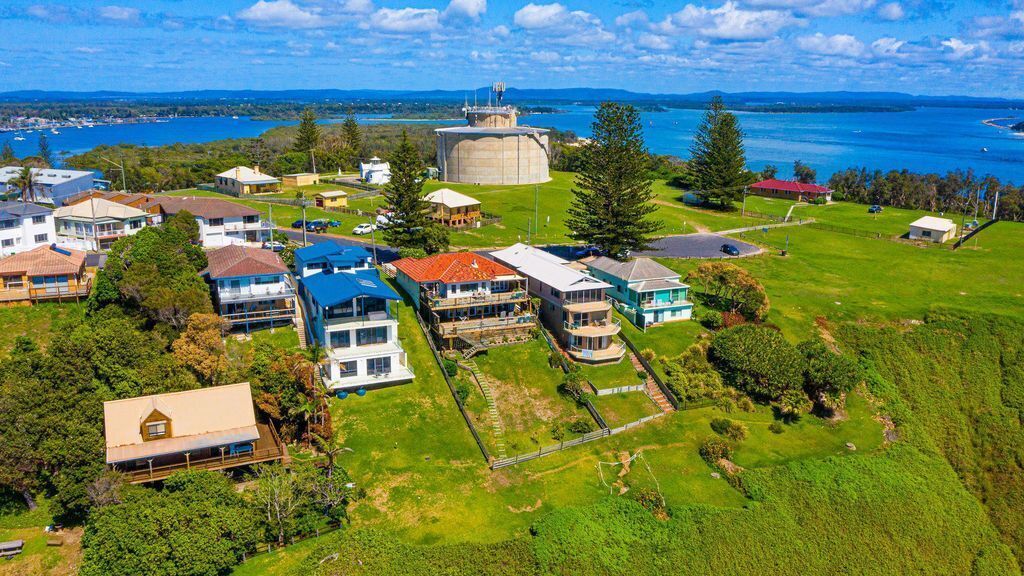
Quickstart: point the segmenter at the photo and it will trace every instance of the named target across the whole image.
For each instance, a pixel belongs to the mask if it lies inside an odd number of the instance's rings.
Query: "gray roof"
[[[639,292],[644,292],[661,290],[689,288],[689,286],[678,281],[665,279],[642,281],[635,289]]]
[[[512,135],[543,134],[550,131],[546,129],[536,128],[526,126],[502,127],[490,127],[459,126],[457,127],[435,129],[436,133],[475,134],[484,135]]]
[[[0,215],[5,214],[10,214],[11,216],[24,217],[47,214],[52,213],[52,209],[31,203],[12,201],[0,201]]]
[[[648,258],[639,257],[623,262],[604,256],[600,256],[587,263],[588,267],[596,269],[613,276],[630,282],[661,279],[678,279],[680,274]]]

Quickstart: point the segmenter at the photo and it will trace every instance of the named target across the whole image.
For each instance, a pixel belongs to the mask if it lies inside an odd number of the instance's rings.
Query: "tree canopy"
[[[389,158],[391,173],[390,181],[385,185],[383,194],[393,212],[390,218],[390,223],[384,228],[384,238],[389,245],[398,248],[419,248],[430,254],[446,251],[449,244],[448,230],[439,223],[428,217],[430,206],[423,198],[423,165],[415,148],[409,140],[407,134],[403,131],[399,146]]]
[[[697,189],[695,193],[705,202],[725,205],[741,197],[743,187],[751,182],[750,174],[746,171],[746,164],[742,130],[735,115],[727,111],[721,97],[715,96],[711,101],[698,128],[690,151],[691,155],[689,166]]]
[[[639,114],[634,106],[605,102],[598,108],[592,128],[592,139],[580,151],[580,165],[573,190],[573,198],[566,223],[573,239],[596,245],[604,252],[616,258],[626,258],[630,252],[649,248],[652,237],[663,225],[651,217],[658,207],[650,201],[654,198],[651,178],[648,173],[649,157],[644,144]]]
[[[708,357],[721,373],[726,383],[763,400],[779,400],[795,389],[802,395],[804,360],[797,350],[777,331],[766,327],[748,324],[725,330],[716,335],[709,349]]]
[[[759,281],[746,270],[729,262],[719,261],[704,261],[686,276],[687,282],[698,286],[711,305],[723,304],[729,311],[737,312],[749,319],[759,321],[766,317],[771,307],[766,291]]]

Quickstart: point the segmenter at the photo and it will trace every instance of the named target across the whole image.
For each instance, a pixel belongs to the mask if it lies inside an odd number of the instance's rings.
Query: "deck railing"
[[[435,292],[424,292],[421,300],[429,309],[453,308],[505,303],[521,302],[528,299],[528,294],[526,290],[515,290],[507,292],[476,293],[463,296],[443,296]]]
[[[535,323],[535,318],[533,314],[520,314],[522,315],[510,316],[502,318],[486,318],[449,322],[443,322],[435,325],[436,331],[442,336],[454,336],[462,332],[470,332],[523,325],[524,328]]]

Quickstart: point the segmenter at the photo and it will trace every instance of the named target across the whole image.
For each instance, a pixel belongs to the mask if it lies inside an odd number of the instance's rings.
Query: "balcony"
[[[257,427],[260,437],[252,443],[252,451],[230,454],[218,447],[209,449],[210,453],[216,451],[220,454],[210,457],[194,459],[185,454],[180,454],[181,462],[157,466],[148,465],[139,469],[123,471],[129,483],[139,484],[163,480],[179,470],[218,470],[276,460],[288,460],[287,448],[283,445],[273,425],[258,423]]]
[[[528,328],[535,323],[535,315],[527,313],[514,316],[491,318],[482,318],[448,322],[438,322],[434,328],[441,337],[455,337],[461,334],[516,328]]]
[[[575,336],[588,337],[593,337],[610,336],[618,333],[621,329],[621,323],[619,319],[615,318],[606,318],[596,322],[582,323],[565,321],[563,324],[564,330]]]
[[[269,230],[273,228],[273,223],[266,221],[260,221],[249,223],[239,222],[226,223],[222,226],[225,232],[253,231],[264,230]]]
[[[357,316],[341,316],[329,318],[325,318],[325,326],[330,327],[346,326],[359,327],[372,324],[377,325],[381,323],[389,321],[396,321],[396,317],[385,311],[379,311]]]
[[[223,303],[260,300],[270,300],[294,297],[295,293],[294,289],[289,285],[281,282],[280,286],[276,286],[268,289],[258,290],[254,290],[250,288],[243,289],[217,288],[217,294],[219,301]]]
[[[248,324],[256,324],[265,322],[288,321],[293,321],[295,316],[295,312],[294,308],[287,307],[285,308],[279,308],[263,310],[253,310],[241,312],[219,314],[224,320],[233,325]]]
[[[88,297],[91,290],[91,277],[85,277],[82,283],[75,284],[40,286],[12,286],[5,288],[0,288],[0,302],[55,300],[61,302],[68,300],[77,300]]]
[[[650,310],[678,306],[691,305],[693,303],[683,298],[665,301],[656,301],[652,300],[638,303],[637,307],[644,310]]]
[[[562,307],[567,311],[573,313],[579,313],[598,312],[611,310],[613,301],[609,298],[603,298],[595,301],[579,302],[572,302],[563,300]]]
[[[421,299],[425,306],[431,310],[449,309],[485,305],[516,303],[526,301],[529,297],[526,290],[513,290],[515,291],[492,293],[482,292],[465,295],[447,297],[436,293],[424,293]]]

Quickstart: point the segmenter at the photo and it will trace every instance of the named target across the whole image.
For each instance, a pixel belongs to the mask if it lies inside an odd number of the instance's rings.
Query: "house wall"
[[[96,250],[107,249],[112,242],[118,238],[136,234],[147,225],[147,217],[120,219],[100,219],[95,222],[98,232],[94,235],[93,228],[93,222],[85,221],[75,218],[59,218],[55,220],[56,230],[56,237],[62,245],[84,250]],[[115,233],[110,232],[108,226],[120,227],[119,231]],[[97,246],[97,235],[99,242]]]
[[[951,239],[956,236],[956,228],[944,232],[937,230],[932,230],[915,226],[910,226],[909,238],[915,240],[929,241],[936,243],[943,243]]]
[[[396,276],[396,281],[406,294],[410,296],[416,309],[419,309],[421,305],[420,298],[420,285],[410,277],[402,271],[398,269]]]
[[[200,230],[200,241],[203,246],[208,248],[228,246],[234,244],[240,245],[261,243],[269,240],[271,231],[264,224],[260,217],[256,216],[257,222],[245,223],[243,217],[233,217],[223,218],[219,224],[213,224],[204,217],[196,217]]]
[[[53,215],[49,213],[42,216],[42,222],[37,223],[31,216],[20,219],[15,227],[7,228],[0,228],[0,257],[22,252],[33,249],[41,245],[56,242],[57,237]],[[46,236],[45,240],[41,238],[42,234]],[[35,238],[40,235],[40,240]]]
[[[69,178],[57,184],[43,186],[43,197],[49,197],[57,207],[63,206],[65,200],[70,197],[93,188],[94,182],[94,178],[91,174],[82,176],[75,178]]]
[[[343,208],[348,206],[348,199],[346,196],[334,197],[325,197],[317,195],[315,198],[316,207],[327,208]]]
[[[297,187],[311,185],[319,183],[319,174],[306,174],[286,175],[281,178],[283,186],[292,187]]]

